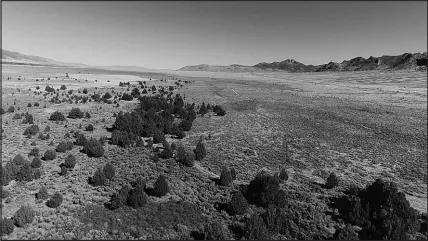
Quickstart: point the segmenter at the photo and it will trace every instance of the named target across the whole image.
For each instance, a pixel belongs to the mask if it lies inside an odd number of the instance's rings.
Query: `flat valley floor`
[[[222,218],[225,214],[216,210],[215,202],[226,202],[230,195],[226,188],[216,186],[211,180],[219,176],[223,165],[235,168],[237,172],[236,185],[249,182],[261,170],[276,174],[283,166],[289,171],[290,177],[286,184],[289,189],[310,196],[315,202],[329,198],[352,184],[364,186],[380,177],[395,182],[414,208],[426,214],[427,207],[427,73],[412,71],[380,72],[314,73],[220,73],[175,71],[152,73],[125,72],[90,69],[10,66],[2,65],[2,106],[5,110],[15,102],[20,111],[2,115],[2,126],[4,130],[2,142],[2,164],[19,154],[26,157],[33,147],[30,143],[35,140],[42,153],[48,149],[54,149],[64,138],[65,133],[78,129],[79,124],[94,124],[94,133],[84,132],[88,136],[110,136],[105,127],[111,127],[115,120],[113,114],[122,111],[129,111],[137,105],[137,101],[119,101],[120,107],[103,103],[73,104],[51,104],[41,95],[33,95],[38,85],[43,92],[47,84],[59,88],[63,83],[68,89],[81,90],[87,88],[91,94],[111,92],[112,88],[117,92],[127,92],[125,87],[119,87],[119,82],[124,81],[136,85],[138,81],[147,81],[149,85],[174,85],[175,78],[190,82],[174,93],[184,94],[186,102],[199,104],[203,102],[221,105],[227,111],[225,116],[206,115],[195,120],[192,128],[183,140],[167,139],[173,142],[181,142],[193,148],[202,135],[205,139],[207,157],[188,170],[164,159],[155,164],[150,160],[151,151],[146,148],[122,148],[106,143],[104,158],[89,158],[76,147],[66,153],[59,153],[55,160],[42,163],[42,178],[23,184],[12,181],[5,189],[11,193],[11,199],[6,203],[3,198],[2,217],[11,217],[22,204],[30,204],[36,211],[36,219],[30,226],[16,229],[7,239],[58,238],[70,233],[79,238],[95,238],[110,237],[103,231],[103,223],[89,221],[83,210],[90,210],[93,216],[100,219],[104,218],[102,208],[121,184],[128,183],[141,174],[149,179],[148,185],[152,185],[159,173],[167,173],[171,191],[167,196],[160,198],[151,197],[153,205],[174,200],[182,200],[199,207],[204,215]],[[30,141],[22,134],[28,125],[21,124],[21,120],[12,120],[14,114],[29,111],[42,131],[49,124],[51,139],[43,141],[33,137]],[[115,180],[106,187],[91,187],[87,181],[97,168],[111,161],[117,168]],[[59,191],[64,195],[63,205],[58,209],[51,209],[34,199],[34,195],[42,186],[46,186],[50,194]],[[58,109],[66,115],[73,106],[91,113],[91,118],[79,120],[67,119],[66,123],[56,123],[48,120],[51,113]],[[60,165],[70,152],[77,158],[77,164],[72,173],[66,176],[59,176]],[[146,220],[148,231],[140,235],[146,238],[164,238],[169,231],[157,230],[153,220]],[[340,180],[340,188],[336,190],[326,190],[321,188],[330,172],[336,173]],[[78,226],[92,224],[90,231],[77,235]],[[289,142],[291,158],[288,162],[285,158],[285,139]],[[27,107],[28,103],[39,102],[39,107]],[[320,204],[325,212],[330,211],[328,205]],[[55,146],[48,146],[52,139]],[[167,82],[159,80],[167,77]],[[188,226],[194,225],[189,221]]]

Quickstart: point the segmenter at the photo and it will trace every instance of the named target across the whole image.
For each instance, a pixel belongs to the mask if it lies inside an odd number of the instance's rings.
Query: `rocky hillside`
[[[217,66],[207,65],[187,66],[178,70],[183,71],[203,71],[226,72],[243,72],[266,71],[308,72],[323,72],[330,71],[334,72],[339,71],[357,71],[380,70],[391,70],[416,69],[422,66],[427,66],[427,52],[421,53],[414,53],[416,54],[407,53],[397,56],[389,56],[385,55],[380,57],[375,57],[371,56],[366,59],[362,57],[358,57],[348,60],[346,60],[340,63],[330,62],[326,64],[316,66],[312,65],[306,65],[292,59],[288,59],[280,62],[274,62],[270,63],[262,62],[252,66],[233,65],[227,66]]]

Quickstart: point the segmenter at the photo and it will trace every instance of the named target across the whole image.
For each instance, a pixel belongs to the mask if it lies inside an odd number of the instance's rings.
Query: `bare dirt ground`
[[[215,214],[214,202],[223,202],[231,197],[229,187],[217,187],[211,179],[219,176],[223,165],[237,169],[237,183],[248,183],[260,170],[275,173],[285,166],[291,175],[287,187],[311,195],[313,191],[313,183],[323,183],[330,172],[335,172],[340,178],[342,188],[352,184],[363,186],[379,177],[396,182],[414,208],[422,212],[427,212],[427,85],[426,72],[367,72],[307,74],[269,73],[232,73],[184,72],[144,73],[78,69],[31,67],[3,67],[2,92],[2,106],[5,110],[15,102],[21,110],[2,115],[2,127],[5,131],[2,141],[2,160],[3,164],[18,154],[26,156],[33,147],[29,144],[35,140],[42,153],[48,149],[54,149],[64,138],[65,133],[78,129],[79,124],[94,124],[94,133],[84,132],[88,136],[108,136],[112,134],[105,130],[114,123],[113,113],[131,110],[138,103],[120,101],[120,108],[102,103],[74,104],[51,104],[42,96],[33,94],[35,86],[40,86],[42,91],[47,84],[57,86],[66,85],[68,89],[88,89],[90,94],[110,91],[127,92],[126,88],[117,86],[120,81],[142,81],[152,78],[153,84],[171,85],[175,81],[161,82],[157,79],[176,76],[182,80],[192,81],[176,93],[185,94],[187,102],[221,104],[228,113],[223,117],[209,115],[195,119],[191,130],[181,142],[189,147],[194,147],[201,136],[205,137],[207,157],[189,169],[183,169],[168,160],[162,160],[156,164],[150,161],[150,151],[145,148],[126,148],[105,144],[106,155],[102,158],[89,158],[76,147],[66,153],[60,153],[54,161],[42,161],[42,178],[25,184],[12,182],[4,188],[13,194],[7,203],[3,200],[2,217],[11,217],[22,204],[30,204],[37,212],[35,220],[29,226],[18,228],[5,239],[64,238],[96,239],[109,237],[121,238],[102,231],[102,225],[113,217],[92,206],[101,207],[121,184],[128,183],[140,175],[148,178],[150,187],[160,173],[167,173],[172,192],[160,199],[151,197],[150,202],[155,204],[175,200],[183,200],[198,206],[206,216],[215,215],[223,217],[225,213]],[[42,131],[48,124],[51,128],[51,140],[27,139],[22,133],[28,125],[21,124],[21,120],[11,120],[14,114],[29,111]],[[86,182],[97,168],[110,161],[118,168],[116,178],[106,187],[92,187]],[[50,195],[59,190],[64,196],[64,203],[59,209],[51,209],[35,201],[34,194],[42,186],[46,186]],[[66,115],[73,106],[91,113],[91,119],[74,120],[70,119],[63,123],[56,123],[48,120],[50,114],[57,109]],[[64,177],[59,175],[59,165],[70,152],[79,160],[72,173]],[[176,237],[176,232],[150,229],[145,233],[133,237],[155,238]],[[82,209],[100,214],[100,228],[93,220],[89,223],[75,213]],[[285,138],[290,142],[291,160],[286,163],[284,143]],[[142,225],[154,226],[157,221],[146,219]],[[28,103],[40,102],[40,107],[27,107]],[[333,194],[317,189],[317,196]],[[26,80],[17,81],[19,75]],[[69,73],[69,78],[65,80],[65,73]],[[36,78],[46,80],[36,82]],[[48,146],[53,139],[54,145]]]

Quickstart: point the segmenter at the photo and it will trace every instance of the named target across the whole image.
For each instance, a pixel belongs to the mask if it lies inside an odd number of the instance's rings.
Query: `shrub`
[[[112,97],[110,93],[106,92],[103,96],[102,98],[106,100],[111,98]]]
[[[5,114],[6,112],[3,107],[2,109],[1,107],[1,115]]]
[[[162,158],[168,159],[173,157],[173,153],[171,147],[167,141],[164,141],[163,144],[164,150],[163,148],[162,154]]]
[[[249,240],[267,240],[268,238],[268,231],[266,226],[263,220],[258,214],[254,214],[246,221],[244,229],[244,236]]]
[[[23,134],[25,135],[29,135],[31,136],[35,135],[39,132],[39,128],[38,125],[34,125],[33,123],[33,125],[26,128]]]
[[[131,101],[135,98],[133,96],[127,93],[124,93],[121,98],[121,100],[130,101]]]
[[[200,161],[201,160],[206,157],[206,151],[205,146],[202,141],[203,140],[199,140],[198,144],[197,145],[195,150],[194,151],[196,160]]]
[[[225,226],[222,221],[218,220],[214,220],[216,221],[211,221],[204,225],[203,234],[204,232],[204,240],[229,240],[231,239],[229,235],[228,230]]]
[[[217,105],[215,107],[214,105],[213,111],[219,116],[223,116],[227,113],[225,111],[221,106]]]
[[[65,85],[61,85],[60,90],[66,90],[67,89]]]
[[[31,167],[33,168],[37,168],[41,167],[41,161],[39,157],[38,158],[38,154],[36,157],[34,157],[31,163]]]
[[[39,107],[40,104],[37,102],[35,102],[34,105],[35,107]]]
[[[91,184],[94,186],[101,186],[105,185],[107,179],[102,169],[100,168],[98,168],[95,172],[92,178],[91,179]]]
[[[123,147],[125,147],[130,146],[133,142],[130,137],[130,134],[127,132],[126,131],[114,130],[112,134],[111,140],[113,145],[117,145]]]
[[[102,157],[104,154],[104,149],[102,145],[101,145],[99,141],[91,137],[85,144],[83,149],[86,154],[90,157]]]
[[[417,231],[419,227],[419,223],[417,217],[417,212],[410,204],[403,193],[398,191],[396,184],[389,182],[385,182],[381,179],[377,179],[375,182],[369,185],[364,190],[349,192],[349,196],[344,196],[339,203],[343,203],[339,206],[339,210],[351,223],[363,227],[359,234],[359,239],[392,239],[396,240],[405,239],[408,235]]]
[[[220,177],[220,184],[224,186],[229,186],[233,181],[230,171],[225,167],[223,167]]]
[[[141,176],[139,177],[134,181],[133,186],[134,187],[140,186],[138,187],[145,189],[146,187],[146,180],[142,177]]]
[[[50,149],[48,149],[44,154],[44,160],[54,160],[56,157],[56,152],[54,150]]]
[[[177,150],[177,146],[176,143],[172,143],[171,146],[171,150],[173,151]]]
[[[358,235],[354,230],[352,226],[353,225],[347,224],[345,227],[337,229],[333,237],[334,240],[359,240]]]
[[[63,176],[67,175],[68,171],[68,170],[65,166],[61,166],[60,173],[61,176]]]
[[[72,109],[69,113],[68,117],[73,119],[82,118],[83,118],[84,114],[80,109],[81,108],[72,108]]]
[[[63,198],[61,194],[57,192],[46,202],[46,205],[51,208],[56,208],[60,206],[63,200]]]
[[[144,191],[144,189],[138,186],[136,187],[130,191],[127,201],[128,205],[134,208],[136,208],[143,207],[147,202],[147,195]]]
[[[34,119],[32,114],[28,114],[28,113],[29,112],[25,113],[25,118],[26,119],[22,120],[22,124],[34,124]]]
[[[18,181],[24,181],[28,182],[33,180],[33,172],[30,164],[28,163],[24,163],[26,164],[21,165],[20,169],[17,174],[16,179]]]
[[[118,192],[113,194],[111,198],[111,205],[110,205],[112,209],[116,209],[121,207],[125,205],[129,196],[129,194],[131,190],[128,185],[123,185],[121,189]]]
[[[35,216],[35,212],[34,211],[31,207],[27,205],[23,205],[16,211],[13,217],[13,219],[15,223],[15,225],[19,227],[23,227],[24,225],[32,222]]]
[[[1,232],[0,236],[9,235],[13,233],[15,227],[14,225],[14,221],[10,219],[3,218],[1,221]]]
[[[64,121],[66,120],[64,114],[60,113],[62,112],[56,111],[55,112],[51,114],[49,120],[54,121]]]
[[[326,184],[325,184],[328,189],[331,189],[335,187],[339,184],[339,180],[336,175],[332,172],[327,179]]]
[[[165,141],[165,137],[164,133],[160,131],[157,129],[155,129],[153,137],[153,142],[154,144],[161,143],[164,141]]]
[[[27,107],[32,107],[32,105],[33,104],[29,103],[28,102]]]
[[[15,107],[14,106],[10,106],[7,111],[7,112],[12,113],[15,111]]]
[[[279,179],[267,174],[263,173],[259,173],[249,184],[247,188],[246,195],[247,200],[251,203],[257,205],[255,206],[267,207],[270,205],[282,205],[281,201],[285,198],[281,196],[283,193],[279,191]]]
[[[156,196],[160,197],[166,195],[169,191],[169,186],[167,181],[164,175],[160,175],[154,184],[154,192]]]
[[[33,168],[33,172],[32,174],[34,179],[39,179],[41,178],[41,174],[42,174],[39,168],[35,168],[34,170]]]
[[[55,92],[55,89],[49,86],[46,86],[45,89],[45,91],[50,92]]]
[[[184,131],[190,131],[192,126],[192,121],[188,120],[189,119],[184,119],[180,124],[181,129]]]
[[[22,116],[20,114],[16,113],[13,117],[12,119],[14,120],[17,119],[22,119]]]
[[[56,148],[56,151],[59,152],[64,153],[68,150],[72,150],[73,147],[73,143],[70,141],[63,141],[61,142],[60,142]]]
[[[111,179],[115,176],[115,170],[114,166],[110,163],[108,163],[104,166],[103,170],[104,174],[105,174],[106,178],[110,180]]]
[[[75,144],[79,146],[85,146],[87,142],[87,140],[83,133],[77,133],[76,135],[76,139]]]
[[[151,159],[152,159],[153,162],[156,163],[160,161],[159,154],[160,153],[154,153]]]
[[[94,131],[94,128],[92,124],[89,124],[89,125],[85,127],[86,132],[87,131],[91,131],[90,132]]]
[[[83,94],[88,94],[88,91],[85,87],[83,91],[82,90]]]
[[[44,200],[49,198],[49,195],[47,190],[46,187],[42,186],[44,187],[41,187],[39,191],[38,192],[37,194],[36,192],[36,199]]]
[[[229,168],[230,174],[232,178],[232,180],[235,180],[236,178],[236,170],[234,168],[230,168],[230,170]]]
[[[282,181],[287,181],[289,176],[287,170],[286,172],[285,168],[282,168],[279,175],[279,179]]]
[[[49,132],[51,130],[49,125],[45,127],[44,132]]]
[[[66,158],[64,164],[65,167],[70,168],[74,168],[76,164],[76,160],[74,156],[71,154],[69,154]]]
[[[249,206],[249,205],[247,201],[243,195],[242,192],[238,191],[233,193],[230,201],[228,204],[228,210],[231,215],[237,215],[235,214],[241,215],[245,213]]]
[[[26,163],[27,162],[25,158],[19,154],[15,156],[12,160],[13,163],[17,165],[22,165]]]

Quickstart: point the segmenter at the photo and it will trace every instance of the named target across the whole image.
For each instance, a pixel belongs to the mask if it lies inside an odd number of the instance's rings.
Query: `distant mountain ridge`
[[[88,65],[86,65],[78,63],[67,63],[54,60],[37,56],[29,55],[22,54],[18,52],[14,52],[3,49],[2,50],[2,64],[13,64],[22,65],[43,66],[69,66],[84,67]]]
[[[287,59],[283,61],[270,63],[262,62],[253,66],[233,65],[228,66],[212,65],[205,65],[187,66],[178,70],[181,71],[213,71],[236,72],[275,71],[300,72],[329,72],[352,71],[384,70],[416,69],[427,65],[427,52],[422,53],[417,53],[413,54],[409,53],[405,53],[397,56],[389,56],[385,55],[380,57],[375,57],[371,56],[366,59],[362,57],[358,57],[348,60],[342,61],[341,63],[331,62],[324,64],[315,66],[313,65],[306,65],[292,59]]]

